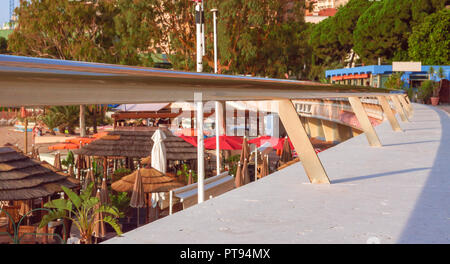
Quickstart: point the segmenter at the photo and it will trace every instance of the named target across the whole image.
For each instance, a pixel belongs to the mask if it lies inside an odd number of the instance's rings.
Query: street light
[[[196,48],[197,54],[196,53],[197,60],[197,72],[201,72],[203,71],[202,58],[205,52],[204,47],[204,19],[203,8],[203,4],[202,0],[194,0],[195,3],[196,1],[195,12],[196,34],[196,44],[197,50]]]
[[[214,73],[216,73],[218,72],[217,67],[217,22],[217,13],[218,9],[214,8],[215,9],[211,9],[211,12],[213,12],[213,21],[214,39]]]

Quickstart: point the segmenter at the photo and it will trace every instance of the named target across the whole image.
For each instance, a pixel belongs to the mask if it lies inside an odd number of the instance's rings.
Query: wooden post
[[[294,147],[299,156],[305,171],[311,183],[318,184],[330,183],[329,179],[324,169],[322,164],[315,151],[303,126],[293,104],[290,100],[278,100],[279,108],[279,116]]]
[[[365,134],[370,145],[370,146],[377,147],[381,147],[381,144],[377,135],[375,131],[361,102],[359,98],[357,97],[348,97],[349,101],[362,129]]]
[[[389,121],[393,130],[399,132],[403,131],[402,130],[397,120],[394,115],[390,106],[385,96],[378,96],[377,98],[382,108],[384,113]]]
[[[390,97],[394,104],[396,112],[400,115],[402,121],[405,122],[409,122],[408,118],[407,117],[403,108],[402,107],[398,97],[395,95],[390,95]]]

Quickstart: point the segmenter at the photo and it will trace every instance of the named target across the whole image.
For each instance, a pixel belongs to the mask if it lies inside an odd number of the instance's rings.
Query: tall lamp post
[[[203,126],[203,102],[201,93],[194,93],[194,101],[196,105],[197,109],[197,176],[197,183],[198,203],[202,203],[204,200],[204,151]],[[203,72],[202,58],[204,54],[204,23],[203,4],[203,0],[193,0],[196,2],[195,11],[196,35],[196,47],[197,55],[196,53],[197,63],[197,72]]]
[[[215,9],[211,9],[211,12],[213,12],[213,21],[214,39],[214,73],[216,73],[218,72],[217,65],[217,13],[218,9],[214,8]]]
[[[216,171],[218,176],[220,173],[220,148],[219,144],[220,140],[220,121],[219,123],[220,117],[220,112],[219,110],[220,106],[220,102],[216,100],[215,105],[215,118],[216,140]],[[210,10],[213,12],[213,20],[214,40],[214,73],[218,73],[217,66],[217,16],[217,12],[219,10],[215,8]]]
[[[193,0],[196,2],[195,11],[196,34],[196,47],[197,55],[196,53],[197,63],[197,72],[201,72],[203,71],[202,58],[205,52],[204,47],[204,19],[203,8],[203,4],[202,0]]]

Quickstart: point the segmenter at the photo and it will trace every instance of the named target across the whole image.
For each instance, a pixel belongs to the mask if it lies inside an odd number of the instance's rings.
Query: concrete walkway
[[[369,147],[364,133],[319,154],[321,160],[332,182],[331,185],[310,185],[301,164],[296,164],[262,179],[180,212],[129,232],[122,237],[113,238],[104,243],[308,243],[450,243],[450,119],[448,114],[430,106],[414,104],[415,113],[410,123],[400,122],[404,132],[393,132],[387,121],[375,128],[384,147],[378,148]]]

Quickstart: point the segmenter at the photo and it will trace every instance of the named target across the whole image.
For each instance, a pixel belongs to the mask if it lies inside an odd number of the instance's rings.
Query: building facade
[[[329,82],[335,84],[343,84],[352,85],[369,86],[381,88],[385,88],[384,84],[392,74],[392,65],[371,65],[365,66],[358,67],[329,70],[324,73]],[[415,72],[404,72],[402,79],[405,83],[405,87],[409,87],[416,88],[420,86],[423,81],[430,79],[428,72],[430,67],[433,67],[437,71],[441,66],[444,71],[444,79],[450,80],[450,65],[421,65],[421,71]],[[432,79],[439,81],[439,77],[435,75]]]

